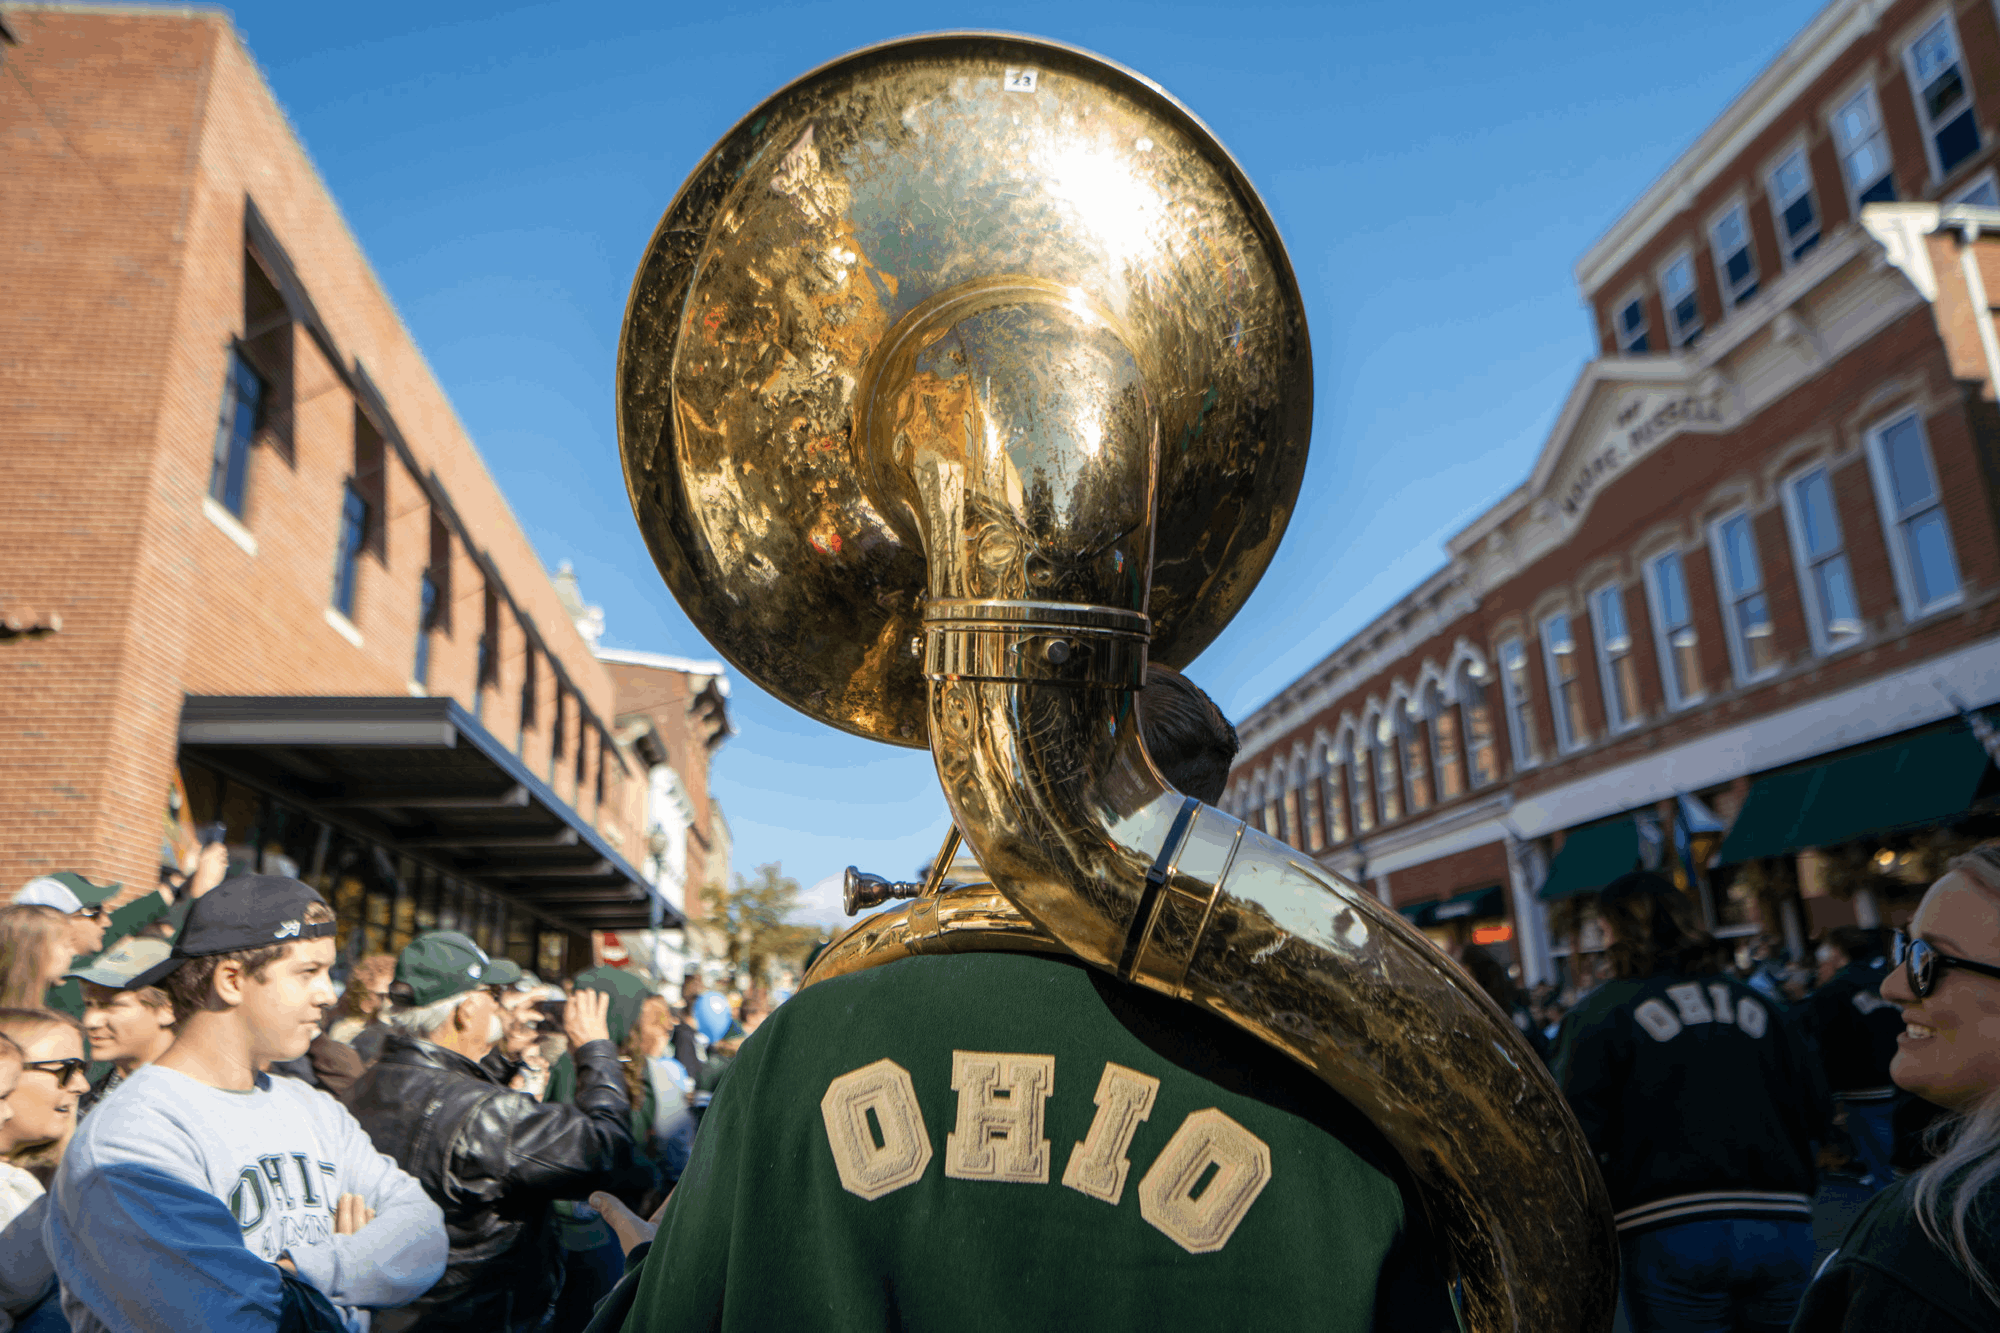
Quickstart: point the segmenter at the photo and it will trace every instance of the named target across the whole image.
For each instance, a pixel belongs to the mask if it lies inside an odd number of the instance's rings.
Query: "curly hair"
[[[648,995],[642,1003],[621,1047],[621,1056],[630,1104],[635,1110],[640,1107],[649,1084],[648,1059],[670,1049],[673,1022],[667,1001],[658,995]]]
[[[397,956],[388,952],[365,955],[353,965],[343,997],[341,1011],[343,1016],[366,1019],[370,1016],[361,1009],[362,997],[386,989],[393,978],[397,962]],[[386,1017],[379,1009],[374,1017]]]
[[[1698,922],[1694,902],[1665,878],[1655,873],[1640,871],[1623,875],[1609,883],[1599,894],[1599,912],[1613,940],[1606,950],[1614,977],[1643,978],[1667,971],[1685,975],[1704,975],[1721,970],[1716,941]]]

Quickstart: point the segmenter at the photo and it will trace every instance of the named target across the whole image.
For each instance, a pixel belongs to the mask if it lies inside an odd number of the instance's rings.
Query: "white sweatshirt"
[[[294,1079],[260,1076],[252,1091],[221,1090],[155,1064],[135,1072],[82,1122],[59,1168],[46,1228],[48,1249],[62,1284],[63,1308],[75,1333],[275,1330],[283,1300],[277,1258],[288,1254],[300,1275],[329,1297],[356,1333],[366,1333],[369,1309],[397,1307],[424,1293],[444,1271],[448,1245],[441,1212],[413,1178],[377,1150],[349,1112],[329,1095]],[[361,1195],[377,1216],[355,1235],[334,1235],[333,1207],[344,1192]]]

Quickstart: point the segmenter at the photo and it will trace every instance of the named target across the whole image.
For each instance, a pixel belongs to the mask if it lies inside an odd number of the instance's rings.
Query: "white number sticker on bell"
[[[1038,71],[1031,68],[1006,68],[1002,89],[1009,92],[1032,93],[1036,91]]]

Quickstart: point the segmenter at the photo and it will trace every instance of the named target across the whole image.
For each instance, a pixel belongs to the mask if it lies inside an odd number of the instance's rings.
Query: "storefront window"
[[[535,970],[546,980],[559,975],[564,971],[566,937],[561,931],[539,931]]]

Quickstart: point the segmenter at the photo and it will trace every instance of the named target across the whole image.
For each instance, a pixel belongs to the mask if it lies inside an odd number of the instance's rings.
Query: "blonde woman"
[[[0,909],[0,1007],[23,1009],[42,1008],[48,989],[63,977],[72,962],[73,933],[68,916],[54,908],[37,905],[18,905]]]
[[[70,1016],[46,1009],[0,1007],[0,1088],[13,1078],[14,1086],[1,1103],[7,1114],[0,1122],[0,1329],[11,1329],[39,1306],[53,1302],[56,1277],[42,1234],[48,1195],[44,1192],[76,1127],[78,1099],[88,1091],[86,1041],[80,1025]],[[53,1317],[52,1305],[42,1317]],[[36,1328],[53,1326],[37,1321]],[[10,1053],[19,1063],[8,1063]]]
[[[1882,982],[1882,998],[1902,1006],[1906,1028],[1889,1072],[1897,1085],[1954,1114],[1934,1132],[1942,1150],[1933,1162],[1880,1193],[1855,1221],[1809,1287],[1791,1333],[1959,1333],[2000,1328],[2000,841],[1957,858],[1929,889],[1892,955],[1897,968]]]

